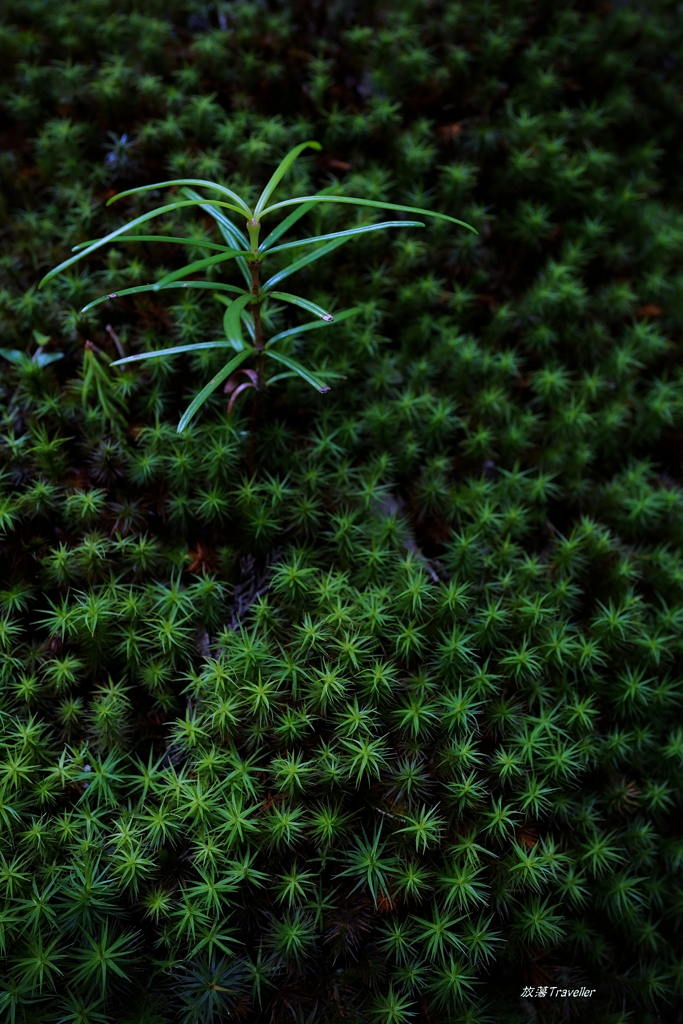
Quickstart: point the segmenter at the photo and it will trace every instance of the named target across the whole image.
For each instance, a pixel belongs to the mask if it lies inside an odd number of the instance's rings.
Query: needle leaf
[[[321,393],[327,393],[331,388],[316,374],[300,363],[296,360],[273,349],[266,349],[266,355],[281,363],[297,374],[314,387]]]
[[[249,347],[236,354],[204,387],[195,397],[183,414],[177,428],[178,433],[182,433],[199,409],[219,385],[246,360],[248,356],[254,352],[253,348]]]
[[[268,182],[259,199],[254,210],[254,218],[258,219],[261,215],[266,203],[281,180],[297,158],[305,149],[310,148],[319,151],[323,148],[317,141],[307,141],[298,145],[291,150],[287,154],[280,163]]]
[[[276,291],[270,293],[270,297],[298,306],[314,314],[319,317],[324,321],[328,323],[332,322],[334,318],[330,313],[314,303],[299,296],[283,292]]]

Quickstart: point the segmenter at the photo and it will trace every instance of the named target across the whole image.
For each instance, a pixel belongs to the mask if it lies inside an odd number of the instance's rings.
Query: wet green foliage
[[[611,1024],[682,1021],[683,556],[682,422],[681,12],[662,0],[647,7],[531,3],[217,3],[6,0],[2,24],[0,329],[0,1017],[11,1022],[353,1022],[389,1024],[579,1019]],[[137,294],[79,313],[94,298],[152,281],[211,254],[212,218],[186,209],[154,228],[188,243],[133,243],[94,255],[38,289],[38,281],[77,245],[115,229],[124,214],[112,194],[171,177],[209,177],[254,200],[285,152],[310,138],[324,147],[294,165],[292,187],[301,196],[320,190],[442,211],[476,226],[478,236],[431,219],[420,233],[377,233],[351,242],[299,275],[298,290],[324,309],[361,307],[332,331],[301,332],[297,310],[268,312],[288,351],[333,385],[325,396],[283,377],[253,431],[248,393],[233,404],[216,391],[181,436],[175,424],[197,389],[224,361],[214,349],[111,367],[122,357],[220,337],[225,306],[194,289]],[[591,1000],[519,999],[523,986],[597,989]],[[349,226],[343,211],[327,205],[306,215],[312,236]],[[162,198],[143,194],[123,201],[131,219]],[[206,279],[240,284],[239,272],[208,267]]]

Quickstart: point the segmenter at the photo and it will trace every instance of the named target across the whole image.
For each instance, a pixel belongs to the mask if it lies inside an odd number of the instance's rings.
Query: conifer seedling
[[[297,375],[324,394],[330,389],[318,374],[276,347],[283,340],[352,316],[360,310],[357,306],[334,315],[303,296],[279,290],[280,282],[357,236],[391,228],[425,227],[420,220],[390,220],[276,244],[317,203],[349,204],[443,219],[477,233],[473,227],[448,215],[416,207],[330,194],[329,189],[310,195],[270,202],[276,189],[298,156],[307,148],[321,150],[319,142],[307,141],[291,149],[279,164],[252,209],[235,191],[215,182],[191,178],[181,178],[130,189],[110,198],[108,205],[124,197],[162,188],[179,187],[185,197],[148,211],[102,237],[74,246],[75,254],[44,276],[41,285],[99,248],[115,241],[191,244],[192,239],[149,234],[128,234],[155,218],[185,207],[198,207],[215,219],[224,243],[208,243],[204,246],[217,251],[213,256],[194,261],[161,277],[156,283],[135,286],[99,297],[82,308],[83,313],[112,298],[176,288],[210,290],[225,304],[224,339],[184,345],[128,356],[113,362],[113,366],[203,349],[232,349],[234,354],[197,394],[183,414],[177,428],[181,433],[215,389],[225,382],[225,391],[231,395],[228,411],[242,392],[253,388],[258,395],[278,379]],[[314,315],[316,319],[265,338],[261,312],[269,299],[290,304]],[[192,275],[234,259],[244,276],[246,287],[210,280],[196,280]],[[268,256],[286,250],[297,250],[311,246],[315,247],[263,281],[260,270]],[[261,240],[261,232],[266,218],[289,207],[295,208]],[[273,376],[265,376],[268,359],[285,368]],[[245,217],[246,232],[238,227],[225,211]],[[197,188],[220,194],[220,199],[204,199]],[[242,327],[246,326],[250,341],[246,343]],[[251,358],[253,369],[243,365]]]

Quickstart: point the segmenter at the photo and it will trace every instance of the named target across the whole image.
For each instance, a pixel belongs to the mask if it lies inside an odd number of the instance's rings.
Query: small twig
[[[241,621],[246,615],[250,607],[257,599],[268,591],[270,584],[270,573],[272,565],[277,559],[281,553],[282,548],[276,547],[267,555],[264,567],[260,571],[256,566],[256,561],[253,555],[248,555],[240,560],[241,579],[233,589],[233,599],[228,628],[234,631],[238,630]]]
[[[105,328],[106,333],[112,338],[116,347],[118,354],[120,358],[125,358],[125,351],[121,342],[117,334],[114,330],[111,324],[107,324]]]
[[[396,815],[390,812],[385,811],[378,807],[374,807],[374,810],[384,816],[387,816],[395,820],[403,820],[405,817],[405,815]]]

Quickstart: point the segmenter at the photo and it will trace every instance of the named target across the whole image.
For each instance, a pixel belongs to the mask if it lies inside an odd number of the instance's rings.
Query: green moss
[[[1,96],[0,433],[0,1016],[16,1022],[333,1021],[555,1021],[570,1013],[601,1023],[681,1021],[681,866],[683,567],[681,305],[681,20],[675,8],[529,3],[282,4],[9,0],[2,10],[0,53],[7,67]],[[365,236],[300,274],[300,291],[326,308],[361,305],[362,314],[326,333],[301,335],[286,351],[317,369],[333,387],[325,397],[281,379],[254,430],[248,396],[226,417],[228,397],[218,392],[181,437],[175,423],[215,363],[196,356],[114,371],[108,363],[126,354],[219,337],[224,309],[209,295],[134,296],[79,314],[91,299],[156,279],[205,253],[213,225],[197,213],[177,210],[159,230],[191,238],[190,246],[132,244],[90,259],[38,291],[37,281],[75,246],[122,223],[110,195],[178,173],[223,179],[252,198],[289,148],[312,137],[324,147],[294,171],[293,189],[309,191],[337,182],[346,195],[434,208],[476,225],[478,237],[434,221],[412,237]],[[527,988],[596,989],[591,998],[519,998]],[[344,217],[331,207],[310,214],[312,235],[338,229]],[[298,322],[278,313],[268,326],[281,331]]]

